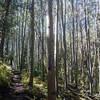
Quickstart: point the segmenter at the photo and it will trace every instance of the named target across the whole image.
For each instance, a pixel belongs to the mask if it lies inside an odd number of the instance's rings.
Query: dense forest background
[[[46,98],[49,100],[99,100],[100,88],[100,1],[98,0],[0,0],[0,74],[0,84],[2,88],[5,82],[9,87],[10,82],[10,78],[12,75],[12,70],[16,70],[21,72],[22,82],[25,88],[29,89],[29,94],[30,92],[32,100],[45,100]],[[4,69],[6,65],[7,69]],[[9,74],[8,72],[9,69]]]

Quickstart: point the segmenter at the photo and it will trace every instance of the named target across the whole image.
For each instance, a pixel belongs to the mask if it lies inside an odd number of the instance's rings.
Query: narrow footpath
[[[11,71],[13,72],[13,76],[11,78],[10,87],[9,85],[9,90],[5,90],[7,91],[7,93],[5,92],[4,96],[4,100],[29,100],[27,97],[27,90],[26,90],[21,82],[21,76],[19,71]]]

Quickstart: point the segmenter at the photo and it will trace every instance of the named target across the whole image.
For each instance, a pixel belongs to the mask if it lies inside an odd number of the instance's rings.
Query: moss
[[[26,70],[22,70],[21,75],[22,79],[22,83],[23,83],[25,87],[27,87],[29,82],[29,74]]]
[[[10,83],[10,79],[12,74],[10,70],[11,70],[10,67],[0,61],[0,86],[6,86]]]
[[[36,87],[35,85],[33,88],[29,90],[29,94],[31,98],[34,98],[34,100],[42,100],[46,99],[46,97],[43,92],[42,90],[41,92],[41,89]]]

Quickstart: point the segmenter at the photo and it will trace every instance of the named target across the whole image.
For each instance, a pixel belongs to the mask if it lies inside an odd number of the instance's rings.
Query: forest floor
[[[11,67],[0,61],[0,100],[46,100],[47,90],[47,86],[46,82],[42,82],[40,78],[41,77],[35,77],[34,80],[34,87],[32,88],[30,88],[28,84],[29,82],[29,73],[24,70],[20,73],[19,71],[13,70],[12,71]]]
[[[8,88],[8,89],[3,90],[2,92],[3,98],[1,99],[6,100],[31,100],[27,98],[27,89],[26,91],[22,83],[21,82],[21,77],[20,72],[16,71],[13,71],[13,75],[12,75],[10,84]]]
[[[30,89],[28,85],[29,79],[29,73],[25,70],[24,69],[21,73],[18,71],[12,70],[9,66],[5,64],[0,62],[0,100],[46,100],[47,96],[47,81],[43,81],[42,82],[41,77],[34,77],[34,87]],[[59,90],[57,96],[58,94],[58,96],[57,100],[65,100],[64,98],[68,98],[66,100],[100,100],[98,95],[90,95],[85,89],[80,86],[81,87],[75,87],[75,85],[69,84],[68,83],[67,90],[64,89],[63,85],[59,84]]]

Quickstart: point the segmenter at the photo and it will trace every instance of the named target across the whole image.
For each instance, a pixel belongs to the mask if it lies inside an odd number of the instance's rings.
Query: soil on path
[[[11,78],[10,86],[5,89],[3,87],[1,88],[2,92],[1,95],[3,98],[3,100],[30,100],[26,97],[28,97],[27,94],[27,90],[26,90],[21,82],[21,76],[19,71],[11,71],[13,72],[13,76]]]

